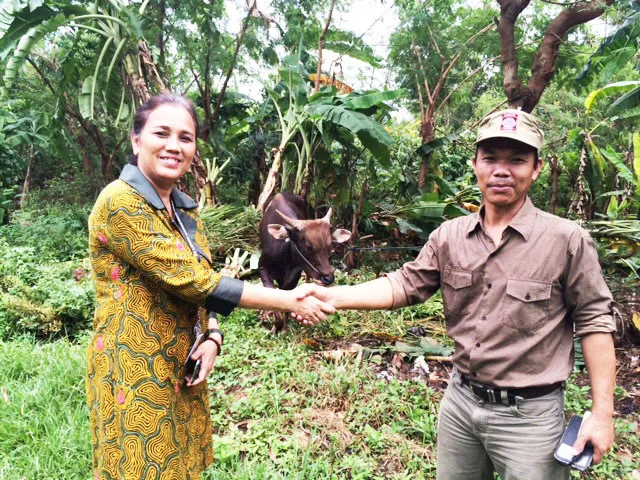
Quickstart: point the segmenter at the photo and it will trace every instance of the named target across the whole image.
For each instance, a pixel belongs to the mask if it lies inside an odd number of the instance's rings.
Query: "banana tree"
[[[393,139],[375,118],[390,109],[383,102],[395,99],[405,92],[398,90],[383,92],[374,91],[363,94],[353,92],[347,95],[339,95],[336,88],[325,88],[315,94],[310,94],[312,83],[299,55],[293,55],[284,59],[279,73],[280,81],[274,89],[269,91],[270,105],[262,109],[265,116],[272,108],[277,114],[280,130],[280,142],[274,153],[272,164],[257,204],[257,209],[263,209],[274,190],[283,165],[283,155],[289,146],[295,151],[296,171],[293,189],[295,193],[302,193],[305,183],[309,181],[311,160],[322,145],[329,152],[334,141],[338,140],[338,133],[348,133],[352,141],[355,136],[364,149],[370,152],[376,159],[384,164],[389,162],[389,147],[393,143]],[[286,188],[288,180],[284,174],[282,183]]]
[[[154,90],[164,90],[164,85],[152,57],[142,29],[143,15],[148,2],[144,2],[137,8],[121,0],[97,1],[91,9],[80,5],[70,5],[66,2],[46,0],[15,1],[4,0],[0,12],[0,59],[7,61],[3,74],[3,95],[7,94],[28,56],[44,37],[57,31],[63,27],[90,32],[102,38],[100,49],[93,73],[84,79],[78,102],[83,119],[94,119],[96,99],[106,96],[105,90],[114,71],[121,70],[125,77],[125,86],[122,90],[116,122],[123,119],[127,104],[141,103],[149,98],[152,84]]]

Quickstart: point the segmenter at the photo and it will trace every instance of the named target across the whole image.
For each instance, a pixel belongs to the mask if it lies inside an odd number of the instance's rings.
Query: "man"
[[[539,154],[544,135],[536,119],[528,113],[510,109],[485,116],[478,129],[473,167],[484,201],[479,213],[448,221],[435,230],[415,261],[386,276],[363,284],[326,289],[312,284],[305,288],[311,293],[341,309],[390,309],[424,302],[440,288],[442,292],[448,333],[455,342],[454,370],[440,408],[437,447],[437,479],[474,480],[492,479],[494,470],[505,480],[546,480],[569,479],[569,470],[554,459],[553,453],[564,431],[563,385],[573,369],[573,333],[581,338],[593,396],[592,415],[584,424],[574,448],[578,454],[588,440],[595,448],[594,463],[599,463],[613,441],[613,392],[615,377],[615,359],[612,334],[616,327],[611,313],[612,296],[603,280],[594,245],[588,233],[574,223],[538,210],[527,196],[530,186],[538,177],[543,166]]]

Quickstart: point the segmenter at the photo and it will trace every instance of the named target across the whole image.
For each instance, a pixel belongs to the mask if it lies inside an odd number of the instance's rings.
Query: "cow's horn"
[[[332,222],[330,222],[332,211],[332,210],[333,209],[329,208],[326,215],[322,218],[322,221],[324,221],[329,224]]]
[[[279,210],[277,208],[276,211],[289,226],[298,230],[301,230],[302,226],[302,222],[301,221],[297,219],[293,219],[287,216]]]

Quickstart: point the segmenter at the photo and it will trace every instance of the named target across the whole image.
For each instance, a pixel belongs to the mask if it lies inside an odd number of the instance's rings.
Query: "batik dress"
[[[194,337],[194,326],[199,319],[203,328],[207,328],[207,310],[227,315],[237,304],[242,292],[242,282],[220,276],[211,269],[209,251],[194,201],[174,188],[171,197],[184,229],[183,234],[172,220],[155,190],[136,166],[127,165],[119,179],[107,186],[100,194],[89,218],[89,246],[97,297],[93,333],[87,353],[87,398],[90,414],[94,477],[98,479],[197,479],[213,458],[211,425],[206,381],[194,387],[186,387],[184,380],[184,364]]]

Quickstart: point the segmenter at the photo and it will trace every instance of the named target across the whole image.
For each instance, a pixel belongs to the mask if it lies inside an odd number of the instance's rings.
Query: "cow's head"
[[[334,280],[334,271],[329,261],[333,243],[344,243],[350,239],[351,233],[344,229],[336,229],[332,235],[330,226],[331,208],[323,219],[311,220],[302,220],[290,218],[277,209],[276,210],[283,220],[283,224],[268,224],[268,231],[276,239],[293,242],[303,257],[300,261],[303,269],[309,277],[326,285],[331,284]]]

